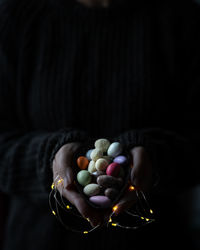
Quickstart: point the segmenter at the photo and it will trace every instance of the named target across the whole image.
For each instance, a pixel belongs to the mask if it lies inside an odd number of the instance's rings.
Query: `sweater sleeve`
[[[51,167],[52,161],[56,153],[62,145],[71,142],[82,142],[87,138],[86,134],[82,131],[70,128],[63,128],[57,131],[33,130],[28,129],[21,125],[17,116],[16,107],[13,90],[10,86],[14,84],[15,78],[15,71],[2,50],[0,48],[0,130],[0,191],[11,194],[21,194],[31,196],[40,195],[42,196],[47,194],[51,185],[53,176]]]
[[[129,149],[130,149],[136,146],[142,146],[146,149],[150,156],[153,163],[153,169],[155,174],[159,179],[158,185],[155,190],[165,192],[174,190],[178,191],[199,184],[200,176],[198,165],[198,157],[199,147],[198,143],[200,136],[198,130],[192,128],[188,129],[185,129],[185,134],[181,133],[182,129],[178,132],[179,131],[167,130],[162,128],[154,128],[150,128],[135,130],[131,130],[123,133],[115,138],[123,144]]]
[[[176,75],[174,88],[170,91],[177,91],[176,96],[176,103],[173,104],[180,107],[178,113],[173,116],[173,110],[169,109],[168,114],[169,124],[174,120],[174,126],[165,124],[161,126],[162,122],[153,127],[146,127],[139,129],[134,129],[126,131],[115,138],[125,145],[129,150],[135,146],[144,146],[151,156],[155,172],[159,175],[160,179],[157,190],[165,192],[176,190],[178,191],[196,185],[200,183],[200,171],[198,166],[199,158],[200,125],[199,108],[200,104],[199,102],[200,90],[199,86],[200,82],[200,75],[199,71],[200,59],[200,53],[199,44],[200,38],[198,30],[200,22],[199,17],[200,12],[198,7],[194,5],[188,5],[187,10],[182,16],[179,9],[176,13],[177,30],[174,43],[176,48],[176,55],[174,65],[178,66],[174,70]],[[177,12],[179,16],[179,21],[177,21]]]
[[[26,128],[19,123],[19,119],[17,115],[15,100],[12,86],[15,82],[15,76],[16,74],[12,63],[8,60],[8,56],[6,56],[4,52],[0,47],[0,129],[0,191],[11,194],[36,195],[45,195],[49,190],[52,180],[52,171],[51,167],[52,161],[56,153],[62,145],[71,142],[82,142],[87,138],[86,134],[82,131],[70,128],[63,128],[58,131],[30,130]]]
[[[61,146],[70,142],[83,142],[88,136],[82,131],[71,128],[62,128],[58,131],[32,130],[30,126],[26,126],[20,122],[20,119],[18,114],[16,98],[17,84],[17,51],[18,51],[16,38],[13,43],[13,36],[17,37],[15,26],[12,17],[11,12],[14,11],[17,1],[13,0],[0,2],[0,191],[13,195],[17,194],[29,196],[42,197],[46,196],[49,191],[53,176],[51,166],[53,158]]]
[[[0,187],[1,191],[14,195],[15,194],[21,194],[29,196],[41,195],[41,196],[45,195],[49,192],[53,177],[51,165],[53,157],[59,148],[63,145],[70,142],[83,142],[86,137],[85,133],[81,131],[73,130],[69,128],[65,128],[55,132],[39,131],[27,131],[14,128],[9,125],[10,129],[0,128],[0,141],[1,145],[0,152]]]

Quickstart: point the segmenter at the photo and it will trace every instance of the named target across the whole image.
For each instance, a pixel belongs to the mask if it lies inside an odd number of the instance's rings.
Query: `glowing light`
[[[150,208],[150,213],[153,214],[153,210],[151,209]]]
[[[117,223],[112,223],[111,225],[115,227],[117,226]]]
[[[135,187],[131,185],[130,187],[129,185],[129,191],[131,191],[135,190]]]
[[[116,205],[112,208],[113,212],[117,211],[118,207],[117,205]]]
[[[106,217],[105,225],[108,227],[112,227],[128,229],[136,229],[155,221],[153,217],[154,212],[149,205],[145,195],[142,190],[140,190],[131,183],[129,180],[126,187],[126,192],[131,196],[131,192],[136,194],[140,205],[137,210],[127,210],[127,215],[135,218],[135,217],[139,218],[140,222],[141,223],[135,224],[133,221],[133,225],[125,225],[116,219],[116,215],[120,212],[121,208],[120,203],[115,203],[111,209],[110,213],[108,217]],[[101,226],[100,224],[94,227],[89,228],[90,219],[86,217],[82,218],[88,221],[88,223],[85,220],[85,224],[89,224],[86,226],[88,227],[80,229],[80,227],[76,228],[72,228],[65,224],[60,212],[59,213],[60,209],[64,209],[66,214],[70,214],[73,216],[77,216],[73,212],[74,206],[69,202],[65,202],[62,197],[62,192],[64,188],[64,179],[59,175],[52,181],[51,187],[49,195],[49,199],[50,213],[52,212],[56,219],[60,221],[63,226],[72,231],[83,234],[88,234]],[[76,185],[75,181],[72,182]],[[148,216],[149,218],[145,217]],[[133,167],[133,165],[130,166]]]
[[[57,183],[59,184],[63,182],[63,181],[62,177],[61,179],[59,179]]]

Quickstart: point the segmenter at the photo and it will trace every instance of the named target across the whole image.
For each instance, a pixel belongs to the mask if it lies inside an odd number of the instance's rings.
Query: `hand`
[[[61,194],[72,204],[73,204],[84,218],[89,218],[91,225],[94,226],[100,224],[103,219],[103,215],[98,212],[90,206],[87,203],[76,189],[75,185],[74,184],[74,178],[75,178],[72,165],[73,163],[73,159],[74,155],[80,147],[81,145],[78,143],[68,143],[61,147],[57,153],[56,154],[53,163],[53,175],[54,181],[57,176],[60,176],[64,181],[63,185],[58,185],[58,189]]]
[[[132,166],[130,182],[135,188],[144,191],[148,191],[150,188],[152,184],[152,163],[147,152],[144,147],[138,146],[140,147],[134,147],[130,152],[132,156]],[[118,208],[115,213],[118,214],[123,211],[125,210],[132,205],[137,202],[137,197],[135,192],[134,190],[132,191],[127,191],[127,192],[117,204]]]

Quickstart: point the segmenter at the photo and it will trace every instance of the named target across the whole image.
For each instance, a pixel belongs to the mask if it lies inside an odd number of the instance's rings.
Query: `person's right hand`
[[[73,204],[84,218],[88,218],[92,226],[95,226],[102,223],[104,219],[103,217],[105,217],[101,213],[90,206],[87,203],[81,195],[76,188],[74,184],[74,178],[75,178],[73,170],[73,159],[74,155],[81,145],[78,143],[68,143],[61,147],[57,153],[56,154],[53,161],[53,175],[54,181],[58,175],[59,176],[64,180],[64,181],[63,185],[58,185],[57,188],[62,195],[72,204]]]

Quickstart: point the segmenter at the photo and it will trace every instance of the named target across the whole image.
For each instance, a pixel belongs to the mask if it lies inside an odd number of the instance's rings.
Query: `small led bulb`
[[[116,205],[112,208],[113,212],[117,211],[118,207],[117,205]]]
[[[135,187],[131,185],[129,187],[129,191],[131,191],[135,190]]]
[[[153,214],[153,210],[151,209],[150,208],[150,213]]]

